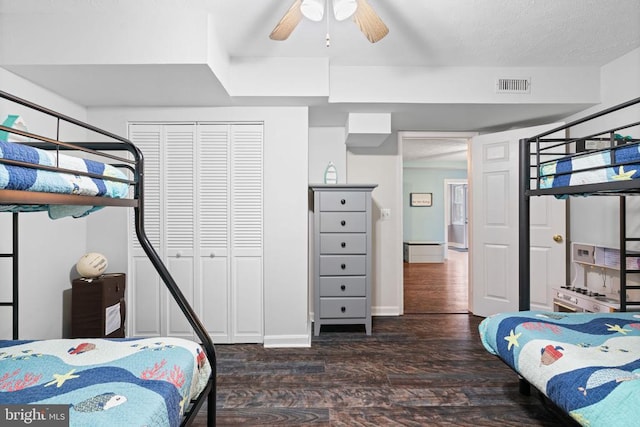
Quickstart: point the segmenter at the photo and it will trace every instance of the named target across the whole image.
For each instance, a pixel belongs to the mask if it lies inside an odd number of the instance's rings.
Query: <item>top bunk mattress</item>
[[[574,155],[570,157],[539,163],[540,189],[558,188],[593,184],[612,183],[635,180],[640,178],[640,144],[633,143],[591,153],[579,155]]]
[[[108,164],[63,154],[56,151],[49,151],[14,142],[0,141],[0,158],[10,162],[6,163],[0,162],[0,190],[11,190],[113,198],[124,198],[128,195],[129,187],[127,183],[111,179],[127,180],[127,176],[122,171]],[[50,218],[58,218],[66,216],[82,217],[99,208],[94,206],[53,205],[24,206],[14,205],[0,205],[0,211],[31,211],[48,210]],[[64,172],[43,169],[38,166],[49,167],[64,170]],[[8,164],[12,161],[27,163],[27,166]],[[85,176],[74,172],[95,174],[95,177]]]

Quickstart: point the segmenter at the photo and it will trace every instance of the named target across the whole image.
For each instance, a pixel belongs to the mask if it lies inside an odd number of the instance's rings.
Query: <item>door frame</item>
[[[471,139],[475,136],[479,134],[479,132],[442,131],[438,132],[432,131],[399,131],[397,139],[398,145],[398,158],[400,163],[399,172],[399,184],[398,193],[400,198],[401,214],[399,217],[400,225],[399,223],[400,233],[398,237],[400,244],[400,248],[403,248],[404,234],[404,212],[405,204],[403,198],[404,175],[403,142],[406,140],[421,140],[466,139],[468,148],[467,161],[467,179],[468,181],[471,173],[470,164],[470,149]],[[398,283],[400,283],[398,289],[399,313],[404,315],[404,278],[403,257],[399,256],[400,263]],[[470,216],[468,225],[469,235],[472,226]],[[469,299],[471,296],[471,280],[469,280]],[[469,240],[469,257],[471,257],[471,243]],[[470,269],[471,263],[469,263],[469,268],[467,274],[470,275]]]

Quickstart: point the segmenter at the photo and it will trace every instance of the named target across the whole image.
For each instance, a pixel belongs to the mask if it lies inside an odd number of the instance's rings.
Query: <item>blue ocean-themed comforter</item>
[[[540,188],[543,189],[617,181],[630,180],[640,178],[640,144],[635,143],[617,147],[609,150],[599,151],[590,154],[575,156],[547,162],[540,163]],[[614,166],[609,165],[624,163],[624,165]],[[615,155],[615,162],[611,159]]]
[[[128,193],[128,184],[105,179],[91,178],[74,174],[53,172],[29,167],[23,167],[0,163],[0,189],[69,194],[118,198],[124,198]],[[121,171],[110,165],[87,159],[83,159],[75,157],[11,142],[0,141],[0,158],[19,161],[37,165],[43,165],[83,172],[88,172],[105,176],[126,179],[125,175]],[[71,216],[78,217],[85,215],[96,209],[92,207],[82,206],[78,207],[52,205],[44,207],[35,207],[0,206],[0,210],[17,211],[22,210],[41,210],[48,209],[51,217]]]
[[[69,426],[174,426],[179,424],[182,416],[190,401],[204,389],[211,372],[210,366],[201,347],[196,343],[183,339],[158,337],[141,339],[69,339],[26,341],[0,341],[0,405],[37,404],[60,404],[69,405]]]
[[[498,356],[519,374],[547,396],[582,425],[594,427],[628,426],[630,422],[637,422],[640,417],[640,314],[631,312],[621,313],[564,313],[532,311],[498,314],[484,319],[479,326],[480,337],[486,350]]]

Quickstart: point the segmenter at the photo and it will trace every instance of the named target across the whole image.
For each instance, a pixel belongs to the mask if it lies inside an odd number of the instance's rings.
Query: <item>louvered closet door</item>
[[[200,261],[201,319],[215,343],[231,343],[232,339],[230,322],[229,249],[229,183],[230,179],[229,164],[229,125],[222,124],[216,125],[198,125],[198,198]]]
[[[195,271],[195,226],[197,219],[195,215],[195,170],[196,166],[194,153],[196,134],[196,124],[172,124],[164,126],[164,139],[163,143],[164,159],[164,205],[162,211],[165,212],[164,219],[165,240],[167,267],[187,300],[193,305],[194,299]],[[167,314],[165,318],[165,330],[167,335],[189,338],[195,337],[192,328],[170,294],[166,291],[165,306]]]
[[[157,336],[162,335],[161,319],[161,293],[162,289],[159,276],[138,242],[133,224],[133,210],[131,210],[130,247],[129,286],[127,286],[128,295],[127,336]],[[161,194],[160,167],[161,162],[160,149],[163,136],[163,125],[146,125],[131,124],[129,128],[129,139],[143,152],[145,171],[144,190],[144,220],[146,233],[153,247],[163,257],[161,242]]]
[[[143,151],[145,158],[145,219],[150,240],[216,343],[263,342],[262,239],[262,145],[263,133],[261,124],[176,124],[130,125],[130,137]],[[193,331],[164,286],[134,237],[132,242],[129,335],[169,335],[193,338]]]
[[[216,343],[263,343],[262,240],[262,148],[263,132],[261,124],[201,124],[199,128],[199,228],[201,263],[202,318]]]
[[[263,285],[262,281],[263,191],[263,149],[263,125],[232,125],[231,140],[231,221],[232,275],[232,322],[234,330],[234,339],[239,342],[263,342]]]

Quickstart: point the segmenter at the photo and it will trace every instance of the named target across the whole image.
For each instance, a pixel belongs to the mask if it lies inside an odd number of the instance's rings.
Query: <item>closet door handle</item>
[[[341,264],[341,268],[342,270],[346,269],[346,264],[342,263],[344,264]]]
[[[344,220],[343,220],[339,223],[343,226],[347,225],[346,224],[346,221]]]
[[[346,247],[346,242],[341,242],[341,247],[344,248]]]
[[[344,291],[346,290],[346,287],[343,283],[340,287],[341,290]]]
[[[344,313],[346,312],[346,307],[344,306],[341,307],[341,312]]]
[[[343,205],[347,204],[346,203],[346,200],[345,199],[341,199],[340,203]]]

